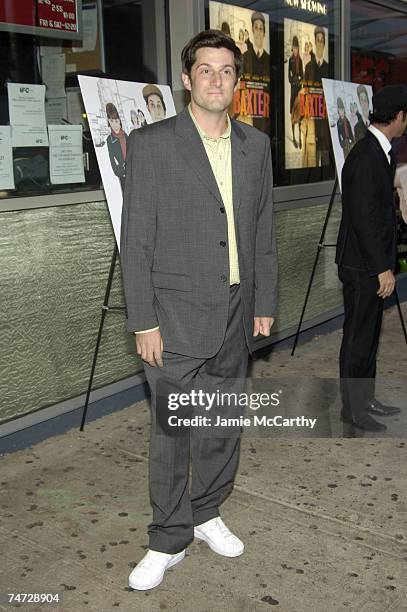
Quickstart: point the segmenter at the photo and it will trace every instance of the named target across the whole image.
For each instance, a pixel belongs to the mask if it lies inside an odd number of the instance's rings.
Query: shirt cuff
[[[155,327],[150,329],[138,331],[133,331],[133,334],[142,334],[158,330],[159,328],[159,326]]]

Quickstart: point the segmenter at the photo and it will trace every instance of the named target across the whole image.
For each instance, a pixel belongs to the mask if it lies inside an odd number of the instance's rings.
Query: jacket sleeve
[[[288,63],[288,79],[290,84],[294,83],[293,82],[293,73],[291,67],[291,61],[289,58]]]
[[[381,178],[375,172],[370,159],[364,154],[354,160],[352,171],[350,175],[350,185],[346,186],[348,197],[347,205],[350,222],[369,273],[371,277],[387,270],[388,266],[385,259],[385,249],[383,237],[382,206],[376,183]],[[344,174],[342,179],[347,180]]]
[[[275,232],[275,223],[273,207],[273,177],[270,144],[270,140],[266,137],[262,173],[262,181],[257,221],[255,260],[255,316],[274,316],[277,308],[277,291],[278,269],[277,252]]]
[[[124,291],[127,309],[127,331],[144,330],[154,328],[159,325],[154,306],[154,292],[151,275],[155,248],[156,228],[156,207],[154,167],[151,152],[151,147],[144,134],[134,130],[128,141],[128,146],[126,163],[127,169],[121,224],[120,254],[123,278]]]

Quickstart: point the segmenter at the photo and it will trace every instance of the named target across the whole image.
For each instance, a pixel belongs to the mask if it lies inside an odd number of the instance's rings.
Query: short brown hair
[[[196,55],[199,48],[225,48],[231,51],[234,56],[234,62],[237,80],[242,75],[243,61],[243,57],[240,50],[232,39],[219,30],[211,29],[200,32],[187,43],[184,47],[181,54],[182,68],[182,72],[190,77],[192,67],[196,61]]]
[[[120,119],[120,117],[116,107],[113,103],[110,102],[106,104],[106,109],[105,107],[107,117],[110,119]]]
[[[359,84],[357,88],[357,95],[360,100],[360,96],[363,92],[366,96],[367,100],[368,100],[368,93],[366,88],[363,84]]]

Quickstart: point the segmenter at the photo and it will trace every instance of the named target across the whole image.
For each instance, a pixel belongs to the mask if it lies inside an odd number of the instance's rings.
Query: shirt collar
[[[254,45],[253,44],[254,51],[257,57],[261,58],[263,54],[264,50],[264,47],[259,48]]]
[[[371,124],[368,128],[369,131],[376,137],[380,144],[390,163],[390,156],[389,154],[392,148],[392,146],[390,142],[386,136],[379,129],[372,125]]]
[[[216,138],[214,138],[207,135],[205,133],[199,124],[192,111],[191,104],[189,104],[188,107],[189,112],[192,119],[197,129],[199,134],[202,139],[211,140],[219,140]],[[228,113],[227,116],[227,126],[226,131],[219,137],[225,139],[230,138],[231,132],[231,123]]]

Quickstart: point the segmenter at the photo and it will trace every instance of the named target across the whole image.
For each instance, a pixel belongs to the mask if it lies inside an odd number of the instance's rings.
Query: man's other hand
[[[379,274],[378,273],[379,287],[377,294],[379,297],[384,298],[389,297],[393,293],[395,286],[395,278],[391,270],[388,270]]]
[[[158,366],[162,368],[163,364],[162,360],[163,344],[161,334],[159,329],[150,332],[135,334],[136,348],[137,353],[143,361],[147,362],[150,366],[154,367]]]
[[[270,336],[270,330],[274,322],[274,317],[254,317],[254,323],[253,336],[255,337],[259,335],[259,333],[264,336]]]

